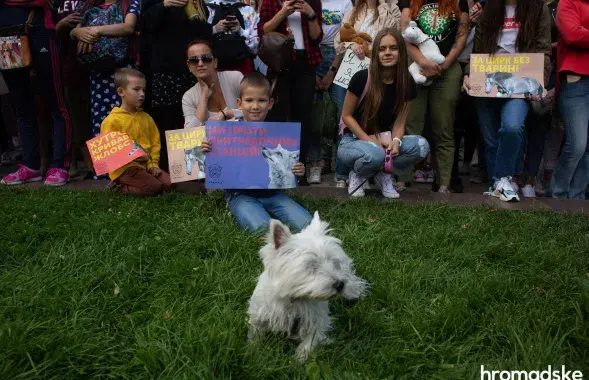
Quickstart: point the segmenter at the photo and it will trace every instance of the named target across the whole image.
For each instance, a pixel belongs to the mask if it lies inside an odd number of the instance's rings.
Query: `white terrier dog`
[[[327,334],[331,326],[328,304],[328,300],[338,296],[354,301],[364,294],[367,283],[355,275],[352,261],[342,249],[340,240],[327,234],[331,231],[327,223],[321,220],[316,211],[312,223],[298,234],[292,234],[287,226],[276,220],[271,221],[265,247],[261,247],[260,254],[264,268],[250,301],[248,310],[250,327],[249,340],[253,339],[257,334],[265,332],[282,333],[301,342],[296,351],[296,357],[302,361],[306,360],[311,350],[317,345],[323,342],[330,342]]]

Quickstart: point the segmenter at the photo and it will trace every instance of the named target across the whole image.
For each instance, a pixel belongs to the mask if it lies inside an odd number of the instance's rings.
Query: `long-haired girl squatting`
[[[376,175],[376,181],[380,187],[383,195],[388,198],[398,198],[399,194],[394,187],[394,176],[382,170],[385,161],[386,151],[390,151],[390,155],[394,161],[393,173],[401,173],[413,166],[415,162],[425,159],[429,151],[429,145],[423,137],[415,135],[405,136],[405,123],[411,101],[416,97],[416,86],[408,71],[408,58],[406,45],[399,31],[394,28],[385,28],[378,33],[374,40],[370,65],[368,69],[357,72],[351,79],[342,110],[342,123],[340,132],[343,136],[339,145],[338,156],[346,166],[351,168],[348,192],[355,197],[365,196],[362,188],[358,188],[369,176]],[[389,138],[385,136],[387,132],[391,134]]]

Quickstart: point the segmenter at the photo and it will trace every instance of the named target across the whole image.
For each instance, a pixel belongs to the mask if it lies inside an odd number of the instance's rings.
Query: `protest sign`
[[[493,55],[483,54],[472,54],[470,64],[470,75],[469,80],[471,89],[468,93],[472,96],[479,97],[518,98],[523,98],[527,95],[533,95],[544,96],[544,54],[532,53],[534,54],[497,54]]]
[[[201,179],[205,179],[205,166],[204,168],[205,157],[200,148],[202,141],[206,136],[205,127],[194,127],[175,130],[170,130],[165,132],[167,148],[171,182],[175,183]]]
[[[210,189],[284,189],[296,187],[296,179],[291,169],[293,165],[299,161],[300,137],[300,123],[231,122],[209,121],[206,125],[206,133],[212,145],[212,151],[207,154],[206,164],[206,187]]]
[[[120,168],[130,162],[147,154],[140,145],[134,141],[126,134],[122,132],[113,132],[115,131],[102,134],[86,142],[87,146],[89,150],[96,174],[101,175],[106,174]]]
[[[349,49],[345,53],[344,57],[336,74],[334,78],[333,83],[337,85],[347,89],[349,85],[351,79],[355,73],[363,69],[367,69],[370,63],[370,59],[366,57],[362,60],[359,60],[355,53]]]

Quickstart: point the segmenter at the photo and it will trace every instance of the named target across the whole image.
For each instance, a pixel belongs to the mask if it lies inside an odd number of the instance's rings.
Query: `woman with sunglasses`
[[[239,86],[244,74],[238,71],[217,72],[217,60],[213,56],[210,41],[198,40],[190,43],[187,49],[187,62],[189,70],[197,80],[197,84],[188,90],[184,95],[182,101],[182,106],[184,114],[185,127],[192,127],[204,125],[207,120],[226,120],[243,116],[237,105],[237,99],[239,95]]]

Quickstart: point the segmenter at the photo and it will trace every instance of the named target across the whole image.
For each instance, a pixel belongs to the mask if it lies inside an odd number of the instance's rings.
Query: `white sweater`
[[[226,108],[232,110],[235,117],[242,117],[242,112],[237,107],[237,103],[236,101],[239,96],[240,90],[240,83],[243,78],[243,74],[238,71],[225,71],[217,73],[222,93],[227,106]],[[206,121],[198,120],[196,116],[196,111],[200,102],[201,90],[201,85],[198,83],[191,88],[183,95],[182,104],[185,122],[184,124],[185,128],[191,127],[202,126]],[[210,118],[211,113],[209,110],[208,114]]]

